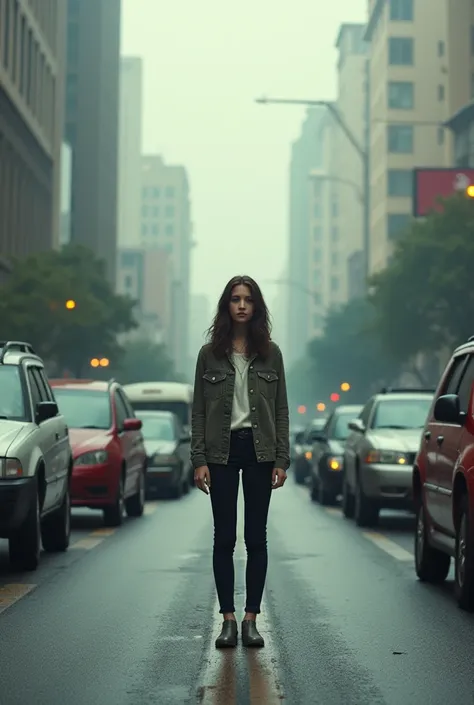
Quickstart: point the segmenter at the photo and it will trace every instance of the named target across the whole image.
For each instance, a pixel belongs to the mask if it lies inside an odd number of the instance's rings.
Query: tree
[[[31,342],[40,356],[54,365],[59,375],[66,370],[79,377],[92,357],[106,357],[112,360],[117,359],[122,351],[116,337],[136,326],[133,316],[134,302],[127,297],[116,295],[107,280],[105,266],[92,252],[81,246],[69,245],[58,251],[53,250],[36,254],[14,263],[13,270],[6,284],[0,288],[0,338],[4,340],[19,339]],[[65,307],[68,301],[75,302],[72,308]]]
[[[442,212],[431,213],[424,222],[414,222],[396,245],[391,263],[388,268],[373,277],[371,299],[376,311],[376,326],[386,352],[399,361],[413,359],[417,353],[441,351],[444,347],[450,348],[465,341],[473,334],[474,292],[472,285],[472,263],[474,259],[474,203],[463,195],[457,195],[444,201]]]
[[[173,361],[169,356],[164,345],[157,344],[147,338],[137,338],[126,343],[123,347],[123,353],[120,364],[114,373],[122,384],[126,384],[136,382],[159,381],[182,381],[175,372]]]
[[[373,390],[384,384],[390,384],[398,375],[397,366],[384,353],[374,327],[374,311],[372,306],[366,299],[356,299],[329,313],[326,318],[323,336],[315,339],[309,343],[308,352],[314,364],[315,380],[319,393],[319,400],[326,401],[332,393],[338,393],[349,403],[362,403]],[[344,382],[350,383],[351,391],[341,394],[340,386]]]

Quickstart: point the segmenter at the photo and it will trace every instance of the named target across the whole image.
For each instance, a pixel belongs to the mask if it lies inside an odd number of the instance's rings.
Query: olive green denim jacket
[[[194,469],[209,463],[227,464],[229,456],[231,416],[235,381],[235,370],[230,357],[218,358],[213,354],[210,345],[204,345],[199,352],[196,367],[192,420],[191,459]],[[255,451],[258,462],[274,462],[275,467],[285,470],[290,466],[289,447],[289,418],[285,374],[282,355],[279,347],[272,341],[269,355],[265,360],[256,354],[251,358],[248,375],[248,390]]]

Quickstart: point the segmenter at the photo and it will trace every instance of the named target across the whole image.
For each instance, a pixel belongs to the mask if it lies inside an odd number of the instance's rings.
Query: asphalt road
[[[338,509],[326,510],[311,502],[307,489],[295,486],[291,479],[273,496],[269,528],[270,566],[264,609],[259,624],[268,644],[262,651],[246,653],[242,647],[228,653],[216,652],[213,643],[219,624],[210,569],[212,531],[208,498],[196,491],[179,501],[163,501],[148,505],[145,517],[127,521],[120,529],[104,531],[100,515],[83,511],[74,518],[73,547],[62,556],[46,556],[35,574],[14,575],[9,572],[4,542],[0,542],[0,705],[181,705],[187,703],[223,705],[272,705],[283,702],[293,705],[442,705],[449,703],[474,703],[472,660],[474,649],[474,618],[456,608],[450,583],[441,588],[427,587],[416,582],[412,561],[412,518],[390,514],[384,516],[377,532],[363,532],[342,518]],[[237,602],[243,606],[244,548],[239,544],[235,561],[239,578]]]

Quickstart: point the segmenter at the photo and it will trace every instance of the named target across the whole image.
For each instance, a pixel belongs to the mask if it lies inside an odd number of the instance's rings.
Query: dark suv
[[[444,581],[448,575],[452,556],[455,561],[455,592],[460,608],[474,610],[474,417],[473,400],[474,364],[474,337],[466,343],[456,349],[443,374],[424,428],[420,447],[413,469],[413,489],[417,518],[415,540],[415,559],[416,573],[421,581],[436,583]]]

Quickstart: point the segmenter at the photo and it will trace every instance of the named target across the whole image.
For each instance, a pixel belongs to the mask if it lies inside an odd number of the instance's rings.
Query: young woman
[[[240,469],[242,473],[245,508],[245,539],[247,555],[245,615],[242,624],[242,641],[245,646],[263,647],[265,642],[256,627],[267,571],[267,553],[266,528],[271,492],[284,485],[289,464],[289,419],[284,367],[280,348],[270,340],[269,314],[260,289],[254,280],[247,276],[236,276],[227,284],[219,301],[216,316],[209,330],[209,343],[201,348],[197,359],[193,405],[191,454],[197,488],[210,495],[214,521],[213,570],[223,623],[222,630],[216,641],[216,648],[237,646],[237,623],[235,618],[233,553],[236,541],[237,505]]]

